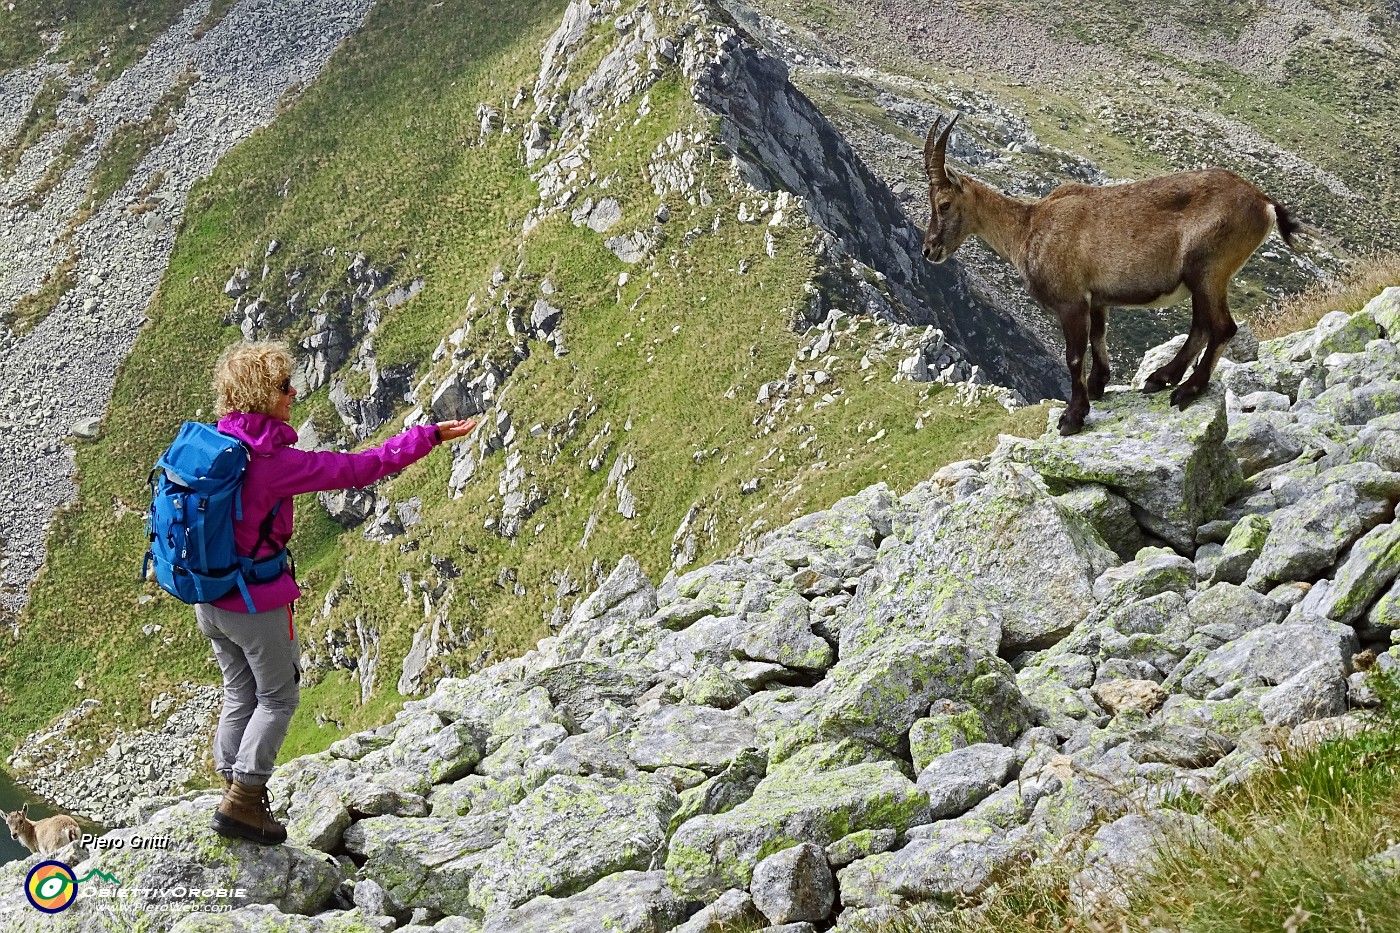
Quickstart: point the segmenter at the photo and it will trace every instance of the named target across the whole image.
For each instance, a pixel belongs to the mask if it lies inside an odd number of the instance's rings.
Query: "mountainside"
[[[937,114],[965,112],[949,157],[962,168],[1018,194],[1041,195],[1060,181],[1138,177],[1206,161],[1238,169],[1325,232],[1328,244],[1310,260],[1268,243],[1244,270],[1232,300],[1252,310],[1394,236],[1399,208],[1391,180],[1395,14],[1386,7],[1287,4],[1085,13],[993,4],[610,2],[281,4],[264,2],[118,5],[72,0],[59,12],[0,15],[0,254],[1,569],[10,642],[0,654],[0,736],[25,750],[10,765],[34,778],[86,766],[163,794],[200,781],[216,671],[186,609],[134,580],[143,544],[145,473],[180,421],[205,415],[212,359],[239,335],[291,341],[300,365],[295,422],[308,446],[351,446],[384,438],[414,421],[479,415],[478,435],[375,489],[298,502],[297,564],[312,601],[300,608],[307,685],[287,754],[323,748],[347,731],[383,722],[406,698],[528,648],[558,628],[629,553],[654,580],[755,545],[764,532],[879,480],[898,492],[1043,420],[1041,408],[1007,410],[1061,393],[1059,338],[999,261],[969,243],[957,262],[933,267],[918,255],[925,206],[918,146]],[[1118,370],[1185,324],[1181,312],[1116,316]],[[109,817],[126,793],[114,782],[68,805]]]
[[[148,308],[129,300],[112,316],[148,320],[116,380],[107,414],[76,450],[80,492],[49,532],[47,560],[0,667],[5,733],[15,742],[69,708],[67,742],[48,753],[75,765],[136,742],[161,750],[155,759],[131,755],[119,772],[168,790],[200,770],[198,742],[135,741],[131,723],[160,729],[172,709],[205,708],[194,685],[217,676],[183,606],[125,582],[143,551],[144,474],[181,420],[201,415],[213,356],[237,336],[288,338],[299,352],[301,398],[294,415],[308,444],[353,444],[387,436],[406,420],[481,415],[478,436],[373,491],[301,502],[294,551],[313,604],[301,608],[308,689],[290,747],[323,747],[346,725],[374,723],[437,678],[529,647],[629,551],[654,573],[728,551],[767,527],[878,478],[908,486],[939,464],[987,446],[1002,427],[1038,420],[1039,413],[1010,416],[1000,403],[1053,390],[1053,364],[1031,337],[1012,356],[974,357],[973,344],[1006,323],[972,298],[962,307],[956,269],[931,273],[915,262],[918,234],[820,116],[714,10],[553,4],[436,18],[438,7],[381,3],[320,77],[192,190],[162,284]],[[80,283],[6,345],[11,366],[34,368],[43,340],[95,312]],[[10,577],[17,587],[41,554],[42,512],[6,513]],[[15,426],[61,461],[66,446],[45,438],[88,409],[45,413]],[[740,91],[781,108],[789,123],[749,129],[729,96]],[[5,476],[16,502],[44,477],[18,459]],[[803,165],[809,141],[832,154],[823,191]],[[791,179],[792,191],[752,188],[764,173]],[[841,170],[844,211],[827,202]],[[855,222],[874,206],[885,213],[868,229]],[[133,194],[123,216],[150,216]],[[143,162],[123,191],[147,185]],[[772,131],[802,126],[801,140]],[[1014,391],[975,387],[991,378]]]
[[[655,584],[629,556],[534,649],[463,678],[446,678],[387,723],[281,765],[269,786],[292,839],[275,847],[217,837],[207,825],[219,795],[208,790],[134,804],[100,851],[73,843],[56,853],[95,893],[53,917],[32,910],[20,889],[40,856],[0,868],[0,919],[23,931],[438,931],[442,933],[701,933],[1006,929],[984,918],[993,909],[1027,929],[1274,930],[1288,911],[1324,930],[1395,931],[1400,855],[1393,834],[1400,741],[1400,581],[1400,471],[1400,286],[1356,312],[1327,314],[1315,328],[1260,344],[1256,359],[1222,363],[1221,382],[1184,411],[1128,387],[1108,393],[1079,436],[1004,437],[990,456],[949,465],[898,498],[882,483],[762,536],[750,555],[722,559]]]

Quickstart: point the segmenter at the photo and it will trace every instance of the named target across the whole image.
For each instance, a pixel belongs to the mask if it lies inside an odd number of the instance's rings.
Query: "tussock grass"
[[[62,298],[76,283],[77,253],[71,253],[46,276],[43,282],[36,291],[20,299],[6,318],[6,325],[14,332],[20,334],[27,333],[40,323],[55,309]]]
[[[190,88],[200,77],[192,71],[186,71],[177,78],[175,84],[162,95],[146,119],[140,122],[124,122],[116,130],[103,148],[94,171],[88,197],[82,206],[84,211],[93,212],[126,183],[138,164],[161,140],[175,130],[174,115],[183,105]]]
[[[11,203],[10,208],[23,204],[33,209],[38,209],[47,195],[62,179],[75,162],[78,155],[92,143],[96,130],[96,123],[90,118],[86,118],[82,126],[70,135],[55,158],[52,160],[28,197]]]
[[[1312,327],[1326,314],[1332,311],[1355,312],[1386,287],[1400,285],[1400,253],[1384,252],[1361,257],[1352,261],[1339,276],[1321,281],[1268,307],[1252,324],[1261,339],[1273,338]]]
[[[0,175],[7,177],[13,174],[25,153],[58,124],[57,109],[68,93],[67,85],[62,80],[51,77],[45,80],[11,141],[0,150]]]
[[[1400,684],[1392,676],[1374,676],[1371,682],[1386,702],[1361,733],[1304,748],[1290,747],[1243,782],[1205,799],[1177,800],[1179,808],[1201,813],[1223,834],[1224,844],[1211,844],[1199,837],[1178,838],[1162,848],[1152,869],[1127,883],[1128,909],[1099,908],[1087,913],[1072,903],[1068,892],[1078,864],[1073,843],[1066,847],[1067,855],[1020,870],[999,881],[978,906],[914,908],[896,920],[855,928],[856,933],[1047,933],[1061,930],[1088,933],[1185,933],[1267,933],[1314,930],[1329,933],[1393,933],[1400,930],[1400,873],[1387,874],[1364,866],[1365,860],[1395,845],[1400,836]]]
[[[24,0],[9,11],[0,8],[0,73],[31,64],[49,47],[54,33],[62,36],[53,57],[55,61],[71,61],[79,67],[96,67],[99,83],[108,80],[140,57],[155,38],[177,19],[187,5],[183,0]]]

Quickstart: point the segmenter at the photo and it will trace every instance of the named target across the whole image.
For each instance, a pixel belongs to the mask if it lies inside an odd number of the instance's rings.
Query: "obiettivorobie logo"
[[[120,886],[120,880],[95,868],[81,878],[77,878],[71,867],[60,861],[46,861],[38,864],[29,873],[25,882],[25,893],[30,904],[42,912],[53,914],[68,908],[77,899],[78,885],[96,876],[116,886]]]

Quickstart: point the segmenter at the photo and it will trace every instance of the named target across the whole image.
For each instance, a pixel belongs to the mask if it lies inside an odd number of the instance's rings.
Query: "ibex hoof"
[[[1184,411],[1199,394],[1199,390],[1195,389],[1188,385],[1182,385],[1175,390],[1170,397],[1170,404],[1178,408],[1179,410]]]
[[[1144,383],[1142,391],[1146,394],[1155,394],[1169,387],[1169,383],[1163,382],[1153,378],[1149,378]]]
[[[1058,428],[1060,436],[1070,436],[1079,433],[1083,427],[1083,418],[1071,418],[1067,415],[1062,415],[1058,423]]]

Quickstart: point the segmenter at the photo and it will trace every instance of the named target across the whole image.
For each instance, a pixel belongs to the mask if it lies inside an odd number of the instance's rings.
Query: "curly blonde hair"
[[[220,418],[232,412],[271,414],[282,395],[281,387],[292,375],[293,359],[285,343],[278,341],[241,341],[225,349],[215,365],[213,387],[216,398],[215,415]]]

